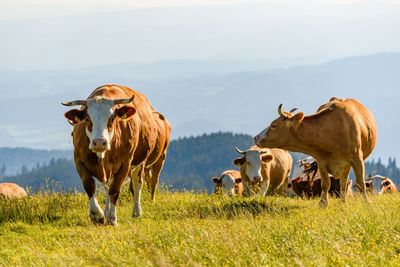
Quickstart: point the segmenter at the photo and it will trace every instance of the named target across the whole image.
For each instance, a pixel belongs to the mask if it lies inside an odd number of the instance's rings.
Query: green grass
[[[317,266],[321,265],[336,266],[377,266],[400,265],[400,194],[372,197],[370,206],[358,198],[351,199],[345,204],[333,199],[328,208],[322,209],[318,208],[318,200],[307,200],[276,197],[242,199],[238,198],[216,197],[203,194],[162,192],[157,195],[157,201],[154,205],[149,200],[148,194],[144,194],[143,205],[144,216],[138,219],[131,219],[132,199],[124,189],[118,209],[119,227],[103,226],[96,226],[91,223],[88,214],[88,203],[86,195],[58,195],[32,196],[24,199],[0,200],[0,266],[20,265],[61,266],[113,266],[117,265],[142,266],[265,266]],[[100,194],[99,200],[104,201],[104,195]]]

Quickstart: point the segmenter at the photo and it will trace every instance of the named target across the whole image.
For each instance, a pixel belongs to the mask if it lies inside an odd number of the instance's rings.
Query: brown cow
[[[309,116],[304,116],[304,112],[299,112],[294,115],[289,112],[282,112],[280,104],[278,111],[280,117],[272,122],[270,126],[257,135],[254,139],[257,145],[264,148],[279,148],[286,149],[290,151],[299,152],[313,156],[317,161],[320,169],[320,173],[322,180],[322,192],[320,202],[321,207],[328,205],[328,193],[330,186],[329,173],[340,179],[341,189],[341,195],[344,201],[346,198],[346,190],[349,173],[352,167],[356,175],[356,180],[357,188],[363,195],[367,199],[366,191],[364,181],[364,174],[365,172],[364,161],[372,152],[377,142],[377,127],[373,116],[369,110],[357,101],[353,99],[344,99],[332,98],[329,103],[323,105],[318,109],[317,113]]]
[[[216,177],[212,178],[212,180],[216,185],[216,187],[214,193],[216,194],[223,193],[232,196],[235,194],[241,196],[243,191],[243,184],[241,178],[240,172],[236,170],[228,170],[224,172],[223,172],[220,177]]]
[[[296,178],[289,181],[288,186],[288,191],[291,190],[297,195],[301,197],[309,198],[316,197],[320,197],[322,192],[321,182],[320,178],[313,181],[309,180],[303,180],[300,178]],[[340,181],[330,176],[331,186],[328,192],[330,196],[336,197],[340,197]],[[352,189],[351,190],[352,185],[352,181],[350,180],[347,187],[347,196],[353,196]]]
[[[275,194],[284,195],[286,192],[287,183],[289,179],[293,160],[291,156],[287,151],[279,149],[265,149],[261,150],[258,146],[253,146],[246,151],[242,151],[236,148],[237,152],[243,156],[234,160],[234,164],[240,167],[240,171],[246,195],[249,196],[254,192],[254,186],[261,183],[263,186],[260,193],[263,197],[267,194]]]
[[[129,174],[131,178],[130,189],[134,197],[133,217],[140,216],[142,212],[140,199],[144,175],[152,170],[151,186],[153,199],[159,176],[166,157],[166,152],[169,142],[171,126],[163,115],[155,111],[145,96],[138,92],[124,86],[114,85],[104,85],[94,90],[86,100],[79,100],[62,104],[67,106],[82,105],[82,109],[74,109],[66,112],[65,116],[74,127],[73,132],[74,156],[76,167],[89,198],[90,208],[90,216],[93,221],[99,223],[104,223],[104,217],[108,225],[117,225],[116,205],[122,185]],[[93,177],[97,178],[107,190],[106,203],[104,212],[100,207],[95,197],[96,186]]]
[[[18,198],[27,196],[27,194],[25,190],[21,187],[18,185],[14,183],[1,183],[0,186],[0,197],[13,198]]]

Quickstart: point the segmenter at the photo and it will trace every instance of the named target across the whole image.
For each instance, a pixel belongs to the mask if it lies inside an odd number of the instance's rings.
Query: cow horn
[[[85,105],[87,104],[87,100],[74,100],[76,101],[64,102],[60,103],[65,106],[72,106],[81,105]]]
[[[290,113],[292,113],[296,111],[297,110],[299,109],[297,108],[293,108],[291,111],[290,109]]]
[[[281,117],[286,118],[287,118],[287,115],[283,114],[282,109],[282,105],[284,104],[280,104],[278,108],[278,113]]]
[[[237,147],[235,148],[238,153],[244,155],[247,153],[243,151],[242,151],[238,148]]]
[[[132,95],[132,97],[128,99],[118,99],[114,100],[114,105],[121,104],[126,104],[131,103],[134,99],[135,95]]]
[[[300,160],[303,167],[305,164],[304,159],[303,159]]]

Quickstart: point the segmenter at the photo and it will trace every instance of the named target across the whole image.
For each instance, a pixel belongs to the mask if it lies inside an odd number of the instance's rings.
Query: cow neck
[[[301,123],[296,127],[291,129],[294,139],[293,143],[288,147],[288,150],[303,153],[315,157],[313,158],[318,158],[319,152],[323,150],[319,145],[318,140],[315,136],[319,134],[315,130],[315,125],[311,122],[309,117],[304,117]]]

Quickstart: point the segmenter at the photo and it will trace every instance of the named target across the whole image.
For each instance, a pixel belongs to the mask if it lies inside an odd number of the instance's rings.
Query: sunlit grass
[[[217,197],[189,192],[182,193],[165,191],[159,193],[155,204],[151,203],[146,192],[143,198],[144,216],[138,219],[131,218],[132,198],[125,189],[118,208],[119,227],[94,226],[89,219],[87,197],[81,194],[53,195],[35,195],[25,199],[9,200],[0,199],[0,265],[58,265],[62,266],[81,265],[105,266],[118,265],[143,266],[178,265],[258,266],[263,265],[312,266],[321,265],[400,265],[400,215],[399,211],[400,195],[389,195],[371,198],[371,205],[367,204],[361,199],[351,199],[345,204],[333,199],[327,209],[319,209],[317,200],[308,200],[273,197],[262,198],[256,197],[244,199],[240,198]],[[104,202],[104,195],[100,193],[99,200]]]

